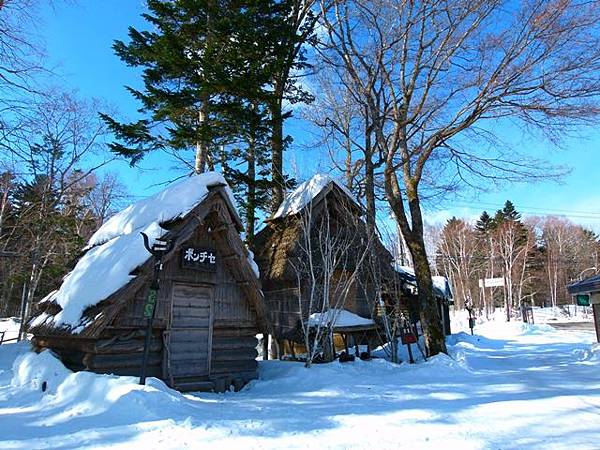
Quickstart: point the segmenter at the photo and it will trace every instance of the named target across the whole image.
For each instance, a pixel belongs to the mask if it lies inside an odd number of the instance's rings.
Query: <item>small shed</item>
[[[595,275],[595,276],[570,284],[567,287],[568,292],[572,295],[578,297],[578,303],[584,303],[592,306],[597,340],[600,344],[600,275]]]
[[[309,316],[333,308],[339,308],[367,320],[373,324],[379,298],[386,295],[383,285],[390,286],[396,277],[392,266],[393,258],[376,236],[370,237],[363,217],[363,209],[344,185],[328,175],[318,174],[287,195],[278,210],[266,222],[266,226],[256,234],[253,249],[260,273],[268,313],[274,336],[279,342],[279,348],[290,342],[303,344],[305,327]],[[311,293],[322,288],[314,283],[323,283],[323,276],[329,269],[329,293],[319,292],[319,301],[311,302]],[[368,256],[368,261],[361,259],[367,245],[374,252]],[[306,269],[307,261],[312,258],[312,276]],[[348,283],[349,276],[354,280],[338,292],[335,287]],[[323,236],[332,241],[327,251],[323,242]],[[373,335],[381,335],[374,325],[368,326]],[[329,305],[323,305],[327,297]]]
[[[153,259],[143,245],[142,230],[153,241],[157,239],[172,241],[174,248],[164,257],[151,340],[147,375],[160,378],[172,387],[181,390],[225,390],[232,384],[237,388],[257,377],[257,333],[269,332],[264,301],[256,266],[239,235],[243,228],[234,206],[231,193],[220,173],[205,173],[176,182],[154,196],[133,204],[108,220],[94,235],[72,271],[64,279],[60,288],[40,301],[35,314],[28,322],[28,331],[34,335],[33,343],[37,349],[51,348],[70,369],[127,375],[140,375],[146,321],[142,312],[153,274]]]
[[[443,327],[445,335],[451,335],[450,306],[454,304],[453,296],[449,281],[445,276],[432,276],[433,292],[437,303],[438,311]],[[396,271],[405,284],[410,287],[408,290],[414,297],[414,303],[418,303],[418,291],[415,273],[412,267],[396,265]],[[414,315],[417,311],[413,311]]]

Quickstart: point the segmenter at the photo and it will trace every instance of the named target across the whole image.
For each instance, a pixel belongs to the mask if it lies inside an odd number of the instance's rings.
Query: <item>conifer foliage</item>
[[[112,151],[128,158],[133,165],[153,150],[175,151],[197,173],[219,167],[237,190],[249,223],[248,234],[252,235],[256,207],[265,207],[269,188],[280,192],[285,182],[283,175],[282,154],[288,140],[283,135],[283,121],[290,116],[282,111],[283,99],[293,102],[310,101],[310,96],[302,90],[291,74],[308,66],[301,45],[308,41],[314,21],[304,16],[298,20],[300,2],[296,0],[180,0],[174,1],[150,0],[144,18],[151,29],[145,30],[129,29],[129,42],[116,41],[114,51],[126,64],[143,69],[143,89],[127,88],[141,104],[140,112],[143,116],[135,122],[123,123],[105,114],[103,118],[118,138],[112,145]],[[192,148],[195,156],[188,156]],[[279,194],[275,206],[281,201]]]

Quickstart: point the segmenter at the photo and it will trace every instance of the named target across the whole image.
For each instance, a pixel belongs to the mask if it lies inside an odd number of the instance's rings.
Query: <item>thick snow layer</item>
[[[375,322],[371,319],[364,318],[344,309],[331,309],[321,313],[314,313],[310,315],[308,320],[309,326],[323,326],[331,324],[335,327],[347,327],[356,326],[373,325]]]
[[[325,188],[331,183],[335,183],[339,188],[343,190],[352,201],[356,202],[355,198],[345,185],[336,179],[326,174],[316,174],[309,180],[301,184],[293,191],[287,195],[279,208],[271,218],[274,219],[281,217],[290,216],[298,213],[308,204]]]
[[[51,293],[43,301],[54,301],[63,308],[56,316],[41,315],[32,322],[33,327],[51,320],[55,326],[67,325],[74,328],[74,332],[82,331],[83,326],[79,325],[83,311],[89,306],[94,305],[111,295],[134,278],[130,273],[146,261],[150,256],[144,246],[140,232],[146,233],[150,239],[150,245],[167,232],[159,224],[184,216],[207,196],[209,187],[226,183],[224,179],[219,173],[209,172],[180,180],[159,193],[131,205],[108,220],[91,238],[88,244],[88,250],[78,262],[73,270],[65,277],[59,290]]]
[[[184,178],[170,185],[162,191],[152,196],[131,205],[113,216],[90,238],[88,246],[93,246],[101,244],[119,236],[138,232],[154,223],[158,224],[184,216],[207,196],[209,187],[222,184],[226,185],[225,180],[221,174],[214,172],[208,172],[202,174]]]
[[[152,377],[146,386],[138,386],[137,378],[69,372],[48,352],[32,353],[26,343],[0,345],[0,448],[100,448],[123,449],[237,448],[270,449],[293,448],[338,449],[597,449],[600,438],[598,415],[600,408],[600,352],[593,331],[581,332],[557,330],[547,325],[533,326],[517,322],[492,321],[478,327],[476,336],[458,332],[447,339],[450,356],[440,355],[419,363],[394,365],[382,359],[315,365],[308,370],[300,363],[269,361],[259,362],[260,379],[249,384],[241,393],[182,395]],[[47,389],[41,392],[45,380]]]
[[[554,308],[548,307],[544,308],[538,307],[533,307],[534,324],[550,324],[577,323],[581,325],[579,328],[593,330],[593,313],[591,307],[583,307],[572,305],[566,305]],[[468,330],[468,312],[465,310],[456,310],[451,308],[450,313],[452,330]],[[506,316],[504,308],[498,308],[486,318],[485,314],[476,316],[476,324],[480,325],[490,321],[506,321]],[[513,311],[513,319],[520,323],[520,311]]]

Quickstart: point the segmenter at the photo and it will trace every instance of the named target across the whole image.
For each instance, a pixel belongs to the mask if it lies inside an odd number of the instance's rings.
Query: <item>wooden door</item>
[[[179,378],[196,377],[205,377],[209,375],[210,369],[213,312],[213,302],[212,287],[207,286],[180,284],[175,283],[173,287],[172,294],[171,324],[168,336],[167,366],[171,380]]]

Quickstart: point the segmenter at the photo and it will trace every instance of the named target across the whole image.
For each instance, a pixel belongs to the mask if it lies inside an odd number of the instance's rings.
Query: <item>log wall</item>
[[[183,390],[200,389],[226,390],[232,383],[237,388],[257,377],[257,315],[241,286],[231,274],[227,258],[233,258],[231,249],[221,248],[211,234],[220,230],[211,229],[206,221],[199,225],[186,243],[174,251],[165,262],[161,276],[148,363],[147,375],[161,378],[172,386]],[[99,339],[86,339],[75,336],[64,337],[36,336],[35,344],[38,349],[53,348],[71,370],[88,370],[96,372],[139,376],[141,368],[146,321],[143,317],[143,308],[151,281],[147,280],[125,298],[117,299],[123,306],[108,327],[104,328]],[[212,272],[182,268],[180,262],[182,250],[188,246],[213,248],[217,256],[216,270]],[[203,305],[197,305],[198,300],[193,293],[193,288],[202,287],[208,293]],[[230,229],[232,222],[222,226],[229,233],[238,232]],[[170,367],[174,362],[179,365],[175,371]],[[198,361],[191,361],[190,355],[197,357]],[[181,225],[189,227],[191,222]]]

